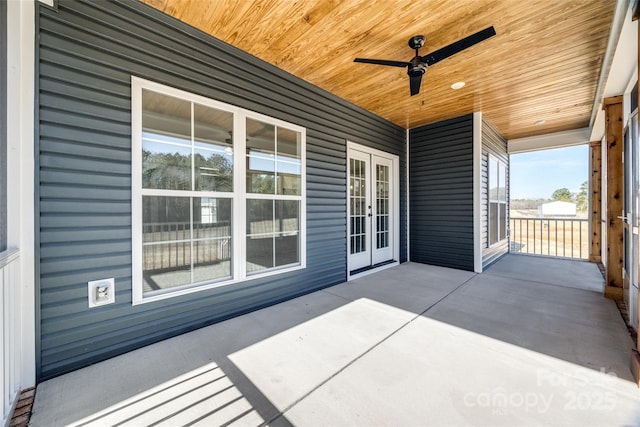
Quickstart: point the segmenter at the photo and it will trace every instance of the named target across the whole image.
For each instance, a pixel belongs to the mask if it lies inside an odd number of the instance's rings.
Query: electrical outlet
[[[88,282],[88,300],[89,308],[110,304],[115,302],[115,282],[114,278],[97,280]]]

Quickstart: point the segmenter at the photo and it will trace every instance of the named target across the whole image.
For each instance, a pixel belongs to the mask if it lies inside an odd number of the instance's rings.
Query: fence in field
[[[510,218],[510,247],[512,253],[519,253],[541,255],[566,258],[587,259],[589,255],[588,219],[546,218]]]

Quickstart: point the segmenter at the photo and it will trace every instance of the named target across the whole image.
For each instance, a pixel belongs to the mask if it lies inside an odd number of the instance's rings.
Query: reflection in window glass
[[[489,178],[488,183],[488,211],[487,226],[488,238],[487,245],[492,245],[506,239],[507,237],[507,169],[505,163],[490,155],[489,154],[488,164],[489,168],[488,173]]]
[[[506,191],[506,168],[505,164],[501,162],[499,165],[498,171],[499,175],[498,180],[498,200],[501,202],[507,202]]]
[[[191,120],[192,103],[183,100],[145,90],[143,94],[143,133],[142,137],[143,161],[143,188],[171,190],[188,190],[222,192],[231,192],[233,187],[233,147],[232,143],[233,113],[193,104],[193,132]]]
[[[194,155],[195,181],[195,189],[205,191],[231,192],[233,188],[233,146],[232,142],[233,114],[228,112],[194,104],[194,134],[195,144]]]
[[[278,127],[278,133],[276,162],[277,178],[277,194],[292,195],[300,195],[301,170],[300,133],[295,131]]]
[[[300,262],[299,222],[300,214],[300,202],[296,200],[247,200],[247,272],[252,273],[270,268],[293,264]]]
[[[143,173],[143,188],[174,190],[191,190],[191,147],[161,143],[157,135],[149,133],[143,133],[143,152],[142,159],[143,165],[142,169]]]
[[[161,291],[194,283],[228,278],[231,274],[231,199],[157,196],[143,196],[143,275],[145,292]],[[215,219],[210,213],[215,210]]]
[[[295,131],[247,118],[247,192],[261,194],[300,195],[301,171],[301,134]]]
[[[248,118],[246,121],[247,145],[246,143],[247,161],[247,192],[263,194],[275,194],[275,155],[276,151],[275,134],[275,125],[265,123]]]

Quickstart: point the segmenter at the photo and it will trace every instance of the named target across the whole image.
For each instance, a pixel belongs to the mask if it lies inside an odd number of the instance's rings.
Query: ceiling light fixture
[[[456,90],[460,89],[465,86],[466,83],[461,81],[459,82],[453,83],[451,86],[452,89]]]

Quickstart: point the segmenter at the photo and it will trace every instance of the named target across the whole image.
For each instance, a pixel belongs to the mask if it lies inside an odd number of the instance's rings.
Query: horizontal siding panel
[[[56,124],[45,123],[41,123],[39,128],[41,138],[44,140],[48,139],[53,140],[59,140],[69,142],[75,142],[86,143],[96,145],[103,145],[115,147],[130,147],[131,142],[130,138],[130,134],[125,136],[120,135],[102,134],[96,134],[90,129],[73,128],[60,126]]]
[[[75,257],[84,255],[88,253],[99,256],[122,252],[131,252],[131,240],[106,240],[98,242],[80,243],[71,245],[66,242],[61,244],[56,244],[50,243],[41,245],[41,257],[47,259],[52,259],[58,256],[62,253],[66,256]]]
[[[117,107],[112,104],[103,104],[94,102],[92,98],[88,97],[82,98],[73,98],[66,92],[48,93],[50,92],[42,92],[40,98],[41,114],[39,120],[57,122],[61,122],[55,114],[60,114],[69,113],[76,115],[78,111],[82,111],[82,116],[91,119],[100,119],[104,121],[109,121],[112,127],[114,123],[120,123],[128,126],[130,122],[130,105],[122,105]],[[62,99],[58,94],[63,93],[67,95]],[[59,89],[63,91],[64,87]]]
[[[412,261],[473,271],[473,125],[472,116],[468,115],[410,130],[410,162],[409,169],[411,229],[410,255]]]
[[[94,214],[90,215],[76,214],[51,214],[41,217],[40,224],[42,229],[68,228],[71,221],[74,228],[105,227],[131,227],[131,215],[104,215]]]
[[[73,141],[55,140],[47,138],[42,138],[42,144],[41,153],[51,155],[49,156],[77,157],[86,161],[99,161],[126,162],[130,164],[131,158],[130,148],[126,149],[115,146],[109,146],[99,141],[86,142],[82,143]]]
[[[103,188],[114,187],[130,187],[130,176],[115,175],[75,171],[48,169],[40,169],[40,180],[50,185],[55,184],[67,185],[74,184],[78,186],[99,186]]]
[[[43,153],[40,157],[40,166],[44,168],[65,169],[73,171],[89,171],[102,172],[116,174],[126,174],[130,176],[131,172],[131,167],[130,163],[110,161],[105,161],[91,160],[84,158],[74,158],[73,156],[55,155]]]
[[[91,188],[67,185],[43,186],[41,188],[41,197],[49,199],[57,198],[70,200],[79,199],[87,200],[88,199],[96,200],[121,201],[131,201],[131,189],[113,188]]]
[[[41,262],[40,266],[41,274],[44,276],[51,273],[80,270],[89,265],[96,268],[102,268],[127,264],[131,261],[131,253],[115,254],[111,253],[109,257],[99,256],[89,256],[59,257],[53,257]]]
[[[507,216],[506,223],[509,228],[509,162],[508,145],[507,141],[487,119],[483,117],[482,132],[482,186],[483,190],[481,195],[483,208],[482,235],[482,258],[483,268],[487,267],[509,251],[509,247],[508,240],[495,244],[489,248],[488,205],[488,175],[489,153],[507,164]]]
[[[80,212],[101,214],[99,213],[131,213],[131,202],[103,201],[93,199],[81,201],[71,200],[52,200],[42,199],[40,202],[41,211],[49,213],[73,213]]]
[[[401,261],[406,261],[406,189],[405,131],[388,122],[138,2],[70,2],[60,0],[57,11],[39,6],[38,35],[38,138],[39,283],[41,295],[40,318],[40,351],[37,368],[40,381],[192,329],[345,281],[346,275],[346,144],[348,140],[400,156]],[[135,307],[131,305],[131,120],[130,79],[134,75],[300,125],[307,129],[307,269],[247,281]],[[116,303],[99,309],[87,308],[87,281],[108,277],[116,278]]]

